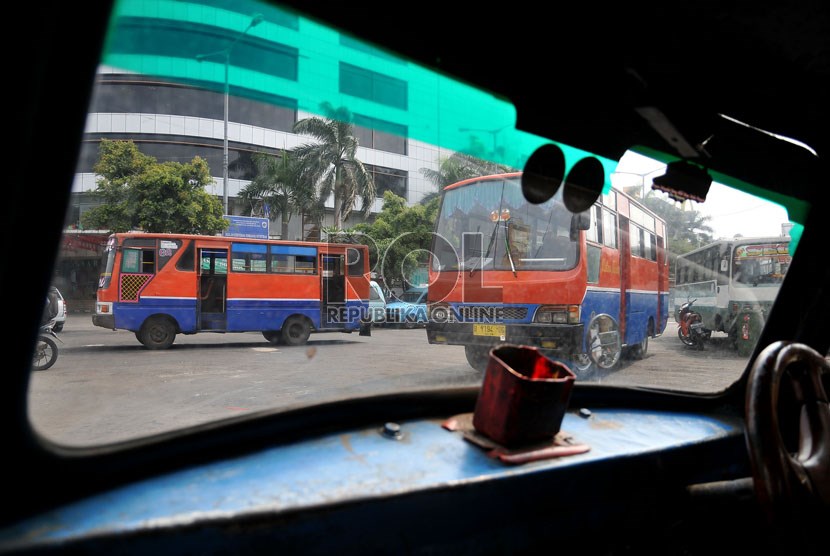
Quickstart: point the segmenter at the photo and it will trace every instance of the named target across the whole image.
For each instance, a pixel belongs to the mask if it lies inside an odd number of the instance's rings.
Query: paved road
[[[313,334],[307,346],[295,347],[272,346],[259,333],[180,335],[171,349],[155,352],[142,347],[131,332],[106,330],[92,326],[90,315],[72,314],[61,334],[60,355],[53,369],[33,374],[30,395],[30,413],[35,427],[46,436],[60,442],[77,445],[95,444],[155,433],[226,417],[279,407],[312,404],[349,396],[362,396],[394,391],[478,384],[481,376],[468,366],[461,346],[428,345],[424,329],[376,329],[371,337],[339,333]],[[612,372],[595,376],[592,380],[610,384],[647,386],[709,392],[724,388],[740,375],[746,362],[726,346],[725,338],[716,338],[703,353],[684,347],[677,338],[675,325],[671,322],[664,336],[650,341],[648,356],[642,361],[626,362]]]

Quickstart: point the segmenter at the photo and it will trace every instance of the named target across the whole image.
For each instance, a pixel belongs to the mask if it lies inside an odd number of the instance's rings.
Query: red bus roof
[[[494,181],[500,179],[520,177],[523,172],[511,172],[513,173],[496,174],[471,178],[454,183],[444,187],[444,191],[445,191],[459,187],[475,182],[488,181]]]

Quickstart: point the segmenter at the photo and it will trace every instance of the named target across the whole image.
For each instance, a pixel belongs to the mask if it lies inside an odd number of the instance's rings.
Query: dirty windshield
[[[679,199],[651,186],[673,158],[632,148],[619,160],[611,160],[517,129],[515,109],[509,103],[273,3],[217,1],[118,0],[94,84],[53,281],[66,300],[67,314],[59,334],[59,356],[50,369],[32,373],[28,407],[34,428],[57,443],[75,446],[103,445],[230,418],[378,394],[479,386],[492,348],[503,343],[535,346],[573,371],[578,383],[705,393],[721,392],[743,373],[799,239],[803,206],[765,201],[762,190],[716,175],[704,202]],[[547,194],[527,196],[525,165],[541,150],[557,153],[563,167]],[[595,177],[592,196],[574,200],[571,178],[587,166]],[[417,315],[394,304],[419,303]]]

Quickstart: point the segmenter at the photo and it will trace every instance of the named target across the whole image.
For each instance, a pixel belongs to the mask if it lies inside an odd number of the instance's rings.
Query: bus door
[[[668,289],[663,285],[668,284],[668,265],[665,259],[666,258],[664,240],[662,236],[665,232],[664,228],[660,227],[662,233],[656,237],[657,261],[657,270],[658,274],[657,281],[657,319],[655,333],[663,330],[666,324],[664,314],[667,314],[668,308],[664,306],[666,305],[663,294]]]
[[[227,328],[226,316],[227,294],[228,249],[212,248],[199,248],[199,262],[197,297],[197,306],[199,330],[223,330]]]
[[[344,255],[323,254],[321,258],[321,312],[321,323],[323,327],[341,326],[341,316],[341,312],[345,307],[346,280]]]

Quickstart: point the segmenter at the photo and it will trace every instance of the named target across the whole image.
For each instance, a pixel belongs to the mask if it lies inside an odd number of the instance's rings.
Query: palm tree
[[[685,210],[666,200],[654,195],[650,192],[643,201],[645,205],[664,219],[668,230],[668,239],[670,246],[679,254],[711,242],[713,238],[714,229],[709,225],[711,218],[695,210]]]
[[[301,179],[301,168],[295,156],[284,150],[281,155],[273,155],[266,153],[256,153],[253,157],[257,170],[257,176],[240,191],[240,198],[251,203],[253,212],[264,213],[266,207],[279,213],[281,217],[281,238],[286,239],[288,235],[288,225],[293,214],[307,210],[318,202],[314,193],[314,189]]]
[[[508,166],[491,162],[460,152],[456,152],[448,157],[439,158],[439,169],[435,170],[427,168],[420,168],[421,174],[436,186],[437,190],[426,195],[420,200],[420,204],[426,205],[436,197],[440,196],[440,191],[446,186],[470,178],[493,174],[506,173],[516,171]]]
[[[358,142],[353,135],[352,115],[345,107],[335,108],[326,101],[322,106],[325,118],[313,117],[298,121],[293,128],[296,133],[311,135],[318,142],[301,145],[293,151],[300,162],[302,178],[318,187],[317,196],[322,203],[333,193],[334,205],[335,229],[343,230],[343,221],[348,217],[358,198],[361,200],[365,216],[369,215],[375,198],[376,188],[371,175],[360,160],[356,157]]]
[[[675,276],[676,262],[677,256],[709,243],[713,240],[714,231],[709,224],[711,217],[694,210],[684,210],[673,203],[649,192],[643,201],[646,206],[665,220],[667,231],[666,245],[669,262],[669,272],[671,276]]]

